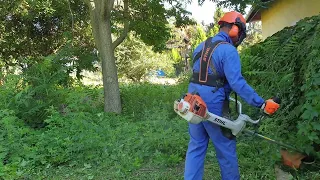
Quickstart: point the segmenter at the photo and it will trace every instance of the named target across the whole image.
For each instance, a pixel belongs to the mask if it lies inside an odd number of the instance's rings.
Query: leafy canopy
[[[41,61],[45,57],[58,52],[62,50],[65,57],[60,63],[65,66],[69,63],[73,64],[78,69],[89,68],[93,59],[94,61],[93,47],[93,41],[89,24],[88,12],[85,4],[81,1],[55,0],[42,0],[38,1],[28,0],[14,0],[12,1],[1,1],[0,14],[0,31],[1,37],[0,50],[0,60],[3,67],[18,66],[24,69],[31,67],[34,64]]]

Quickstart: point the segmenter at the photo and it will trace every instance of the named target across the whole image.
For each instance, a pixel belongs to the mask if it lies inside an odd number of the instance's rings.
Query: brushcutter
[[[249,130],[245,129],[247,121],[248,122],[253,124],[257,124],[266,116],[262,115],[256,120],[251,119],[248,115],[242,113],[242,106],[241,102],[234,99],[230,97],[230,101],[233,101],[237,103],[238,110],[239,114],[237,119],[233,120],[222,117],[209,112],[205,103],[200,96],[194,93],[186,93],[182,98],[175,101],[174,104],[174,110],[177,114],[190,123],[196,124],[200,123],[204,121],[208,121],[231,130],[231,132],[234,136],[238,136],[242,133],[258,137],[288,149],[290,149],[296,152],[296,154],[291,154],[285,150],[281,150],[281,154],[284,164],[293,168],[299,168],[301,163],[301,162],[310,163],[314,162],[314,158],[308,155],[301,150],[291,145],[283,143],[279,141],[270,138]],[[274,101],[280,104],[280,98],[273,98]]]

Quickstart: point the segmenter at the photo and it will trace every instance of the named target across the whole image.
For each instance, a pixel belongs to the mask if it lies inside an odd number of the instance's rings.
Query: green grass
[[[146,84],[122,85],[121,89],[123,106],[123,113],[119,115],[101,113],[102,106],[101,89],[91,89],[87,87],[78,87],[72,90],[61,90],[66,97],[66,107],[61,114],[59,109],[52,107],[47,110],[52,115],[45,120],[48,124],[46,128],[35,130],[23,124],[20,119],[16,117],[14,112],[7,110],[0,111],[1,138],[0,145],[0,157],[2,161],[0,172],[1,179],[62,179],[75,179],[161,179],[165,180],[178,179],[183,179],[184,161],[189,139],[187,123],[176,115],[172,109],[172,102],[186,91],[186,83],[174,86]],[[279,148],[264,141],[250,137],[240,136],[237,143],[240,170],[242,179],[275,179],[274,165],[279,161],[278,152]],[[207,152],[204,179],[211,180],[221,180],[220,171],[212,144],[210,144]],[[292,171],[292,175],[304,179],[318,179],[320,176],[318,172]]]

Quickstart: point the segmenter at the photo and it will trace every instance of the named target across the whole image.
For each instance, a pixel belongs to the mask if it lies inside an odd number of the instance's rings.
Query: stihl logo
[[[220,124],[225,125],[225,121],[223,121],[217,118],[215,118],[214,121]]]
[[[203,61],[204,60],[206,62],[207,62],[210,49],[211,48],[206,48],[204,55]]]

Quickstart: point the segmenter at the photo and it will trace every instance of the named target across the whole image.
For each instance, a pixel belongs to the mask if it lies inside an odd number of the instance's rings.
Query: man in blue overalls
[[[273,114],[277,108],[271,108],[279,105],[271,99],[266,101],[257,94],[247,83],[241,73],[241,67],[239,55],[236,48],[243,40],[246,36],[246,22],[243,16],[237,12],[233,11],[225,14],[218,23],[220,26],[220,32],[215,36],[208,39],[200,44],[195,50],[193,56],[194,61],[193,74],[188,89],[188,93],[196,92],[200,95],[206,104],[210,112],[223,117],[223,108],[228,102],[228,98],[231,90],[235,91],[241,98],[251,105],[263,109],[266,114]],[[240,180],[236,150],[236,139],[232,136],[227,136],[224,130],[219,126],[210,122],[203,122],[198,124],[189,124],[189,128],[190,140],[186,156],[185,169],[184,176],[186,180],[201,180],[204,172],[204,161],[209,140],[210,138],[214,145],[216,151],[216,155],[220,166],[222,179],[225,180]]]

